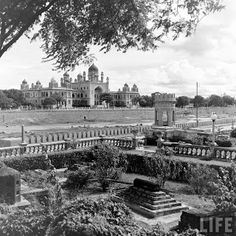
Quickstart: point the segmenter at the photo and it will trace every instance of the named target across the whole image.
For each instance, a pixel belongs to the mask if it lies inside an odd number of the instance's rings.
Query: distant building
[[[83,75],[79,74],[75,80],[71,84],[73,91],[73,100],[75,105],[79,103],[84,104],[91,107],[101,105],[100,99],[100,95],[103,93],[108,93],[109,91],[109,78],[107,77],[105,82],[104,79],[104,74],[102,71],[100,77],[99,76],[99,70],[94,64],[88,68],[88,75],[86,78],[86,72],[83,72]]]
[[[117,92],[111,92],[111,94],[113,98],[113,103],[114,105],[118,105],[122,106],[123,105],[129,107],[133,105],[133,99],[140,96],[137,85],[135,83],[131,89],[130,88],[126,82],[121,90],[120,88]]]
[[[69,85],[63,78],[61,81],[61,86],[59,87],[57,82],[52,78],[50,82],[48,87],[42,87],[40,81],[37,81],[35,85],[33,83],[29,89],[29,86],[25,79],[21,85],[21,91],[23,92],[24,96],[28,102],[37,106],[39,106],[43,105],[43,103],[44,99],[49,97],[56,93],[57,93],[63,97],[63,100],[60,106],[63,107],[71,108],[72,106],[72,94],[73,90]]]
[[[132,99],[139,96],[138,87],[134,84],[131,90],[127,84],[124,85],[123,89],[116,92],[110,92],[109,87],[109,78],[104,79],[104,75],[103,71],[99,76],[99,70],[94,64],[89,67],[87,76],[85,71],[83,74],[84,75],[78,74],[76,79],[72,80],[67,72],[63,74],[63,78],[61,79],[60,87],[54,78],[49,83],[48,87],[43,87],[38,80],[35,85],[33,83],[30,88],[26,80],[22,80],[21,89],[27,101],[36,105],[42,105],[45,98],[49,97],[55,93],[59,93],[63,97],[64,101],[61,105],[61,107],[71,108],[73,106],[87,106],[92,107],[102,105],[100,99],[101,93],[111,93],[114,102],[112,104],[117,105],[132,106]]]

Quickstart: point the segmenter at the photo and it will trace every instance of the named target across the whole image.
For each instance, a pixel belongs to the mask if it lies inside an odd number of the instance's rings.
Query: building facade
[[[51,79],[49,83],[48,87],[43,87],[39,80],[30,87],[25,79],[21,85],[21,89],[27,101],[33,104],[41,106],[45,98],[49,97],[56,93],[63,97],[63,101],[60,105],[60,107],[70,108],[74,106],[86,106],[91,107],[103,105],[100,99],[101,94],[106,93],[110,93],[113,99],[113,105],[122,104],[122,106],[132,106],[132,99],[139,96],[138,87],[134,84],[131,89],[126,83],[123,88],[124,89],[114,92],[109,90],[109,77],[104,78],[104,73],[99,74],[98,68],[94,64],[89,67],[87,74],[84,71],[83,74],[78,74],[76,79],[72,80],[67,72],[63,74],[59,86],[55,79]]]
[[[131,89],[130,88],[126,82],[121,90],[120,88],[117,92],[111,92],[111,93],[113,100],[113,104],[116,106],[122,106],[131,107],[133,104],[133,99],[138,97],[140,96],[137,85],[135,83]]]

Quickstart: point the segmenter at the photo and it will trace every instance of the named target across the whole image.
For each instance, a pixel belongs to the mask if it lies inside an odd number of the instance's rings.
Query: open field
[[[154,108],[141,108],[137,109],[118,108],[114,109],[84,109],[62,110],[14,111],[0,111],[0,138],[11,137],[20,137],[21,127],[24,123],[26,132],[42,133],[47,132],[57,132],[75,128],[77,129],[85,127],[95,127],[131,125],[141,124],[146,125],[152,125],[154,122]],[[203,108],[199,109],[199,121],[210,121],[210,113],[216,111],[219,118],[236,117],[236,107],[210,108]],[[195,113],[195,109],[188,109],[186,114],[186,109],[176,109],[176,123],[187,122],[196,122]],[[232,124],[228,124],[229,127]]]

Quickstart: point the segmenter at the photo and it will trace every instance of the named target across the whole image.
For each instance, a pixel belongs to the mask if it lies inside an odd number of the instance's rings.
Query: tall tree
[[[3,91],[7,97],[13,99],[16,109],[17,108],[22,105],[25,105],[27,103],[21,90],[14,89],[11,89],[7,90],[3,90]]]
[[[184,106],[189,105],[190,99],[186,96],[181,96],[177,98],[176,101],[176,107],[180,107],[183,108]]]
[[[53,105],[57,104],[57,101],[52,97],[47,97],[49,98],[45,98],[43,102],[43,106],[47,107],[48,108],[52,108],[53,106]]]
[[[143,107],[152,107],[153,105],[153,97],[152,96],[144,95],[140,97],[139,102],[140,106]]]
[[[223,105],[226,106],[235,104],[235,100],[234,97],[232,97],[228,95],[225,95],[222,97]]]
[[[100,46],[101,50],[108,51],[113,45],[119,50],[125,51],[129,48],[134,47],[141,50],[156,49],[168,34],[175,39],[181,34],[188,36],[193,32],[201,19],[205,16],[213,12],[221,10],[223,7],[220,0],[160,0],[162,1],[151,0],[64,0],[0,0],[0,58],[23,34],[27,34],[37,24],[39,29],[33,37],[34,40],[38,35],[43,41],[42,48],[46,55],[45,60],[54,60],[57,69],[65,69],[72,68],[83,61],[90,59],[89,54],[89,48],[91,44]]]
[[[12,107],[13,105],[13,99],[7,97],[3,91],[0,91],[0,108],[3,109],[8,109]]]
[[[223,106],[223,102],[222,97],[221,97],[217,95],[211,95],[208,99],[208,106]]]
[[[59,108],[63,101],[64,103],[65,100],[61,94],[57,92],[53,94],[52,93],[51,98],[52,98],[56,100],[57,108]]]
[[[203,97],[199,95],[198,95],[194,97],[191,102],[194,104],[194,107],[200,107],[204,106],[206,102],[204,98],[205,97]]]
[[[100,100],[101,102],[105,101],[107,105],[108,104],[111,104],[113,102],[113,98],[110,93],[102,93],[100,96]]]

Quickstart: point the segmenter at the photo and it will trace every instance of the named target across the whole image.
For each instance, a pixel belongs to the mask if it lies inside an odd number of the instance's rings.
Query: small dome
[[[62,75],[64,76],[68,76],[70,75],[66,72]]]
[[[22,84],[27,84],[27,81],[24,79],[22,82]]]
[[[77,76],[77,78],[82,78],[82,74],[80,72]]]
[[[53,77],[51,80],[51,83],[56,83],[56,81]]]
[[[36,82],[37,86],[38,85],[42,83],[39,81]]]
[[[93,72],[91,71],[98,72],[98,67],[94,65],[94,63],[89,67],[88,71],[90,71]]]
[[[125,82],[124,87],[129,87],[127,83],[126,84]]]
[[[137,85],[135,84],[134,83],[133,88],[137,88]]]

